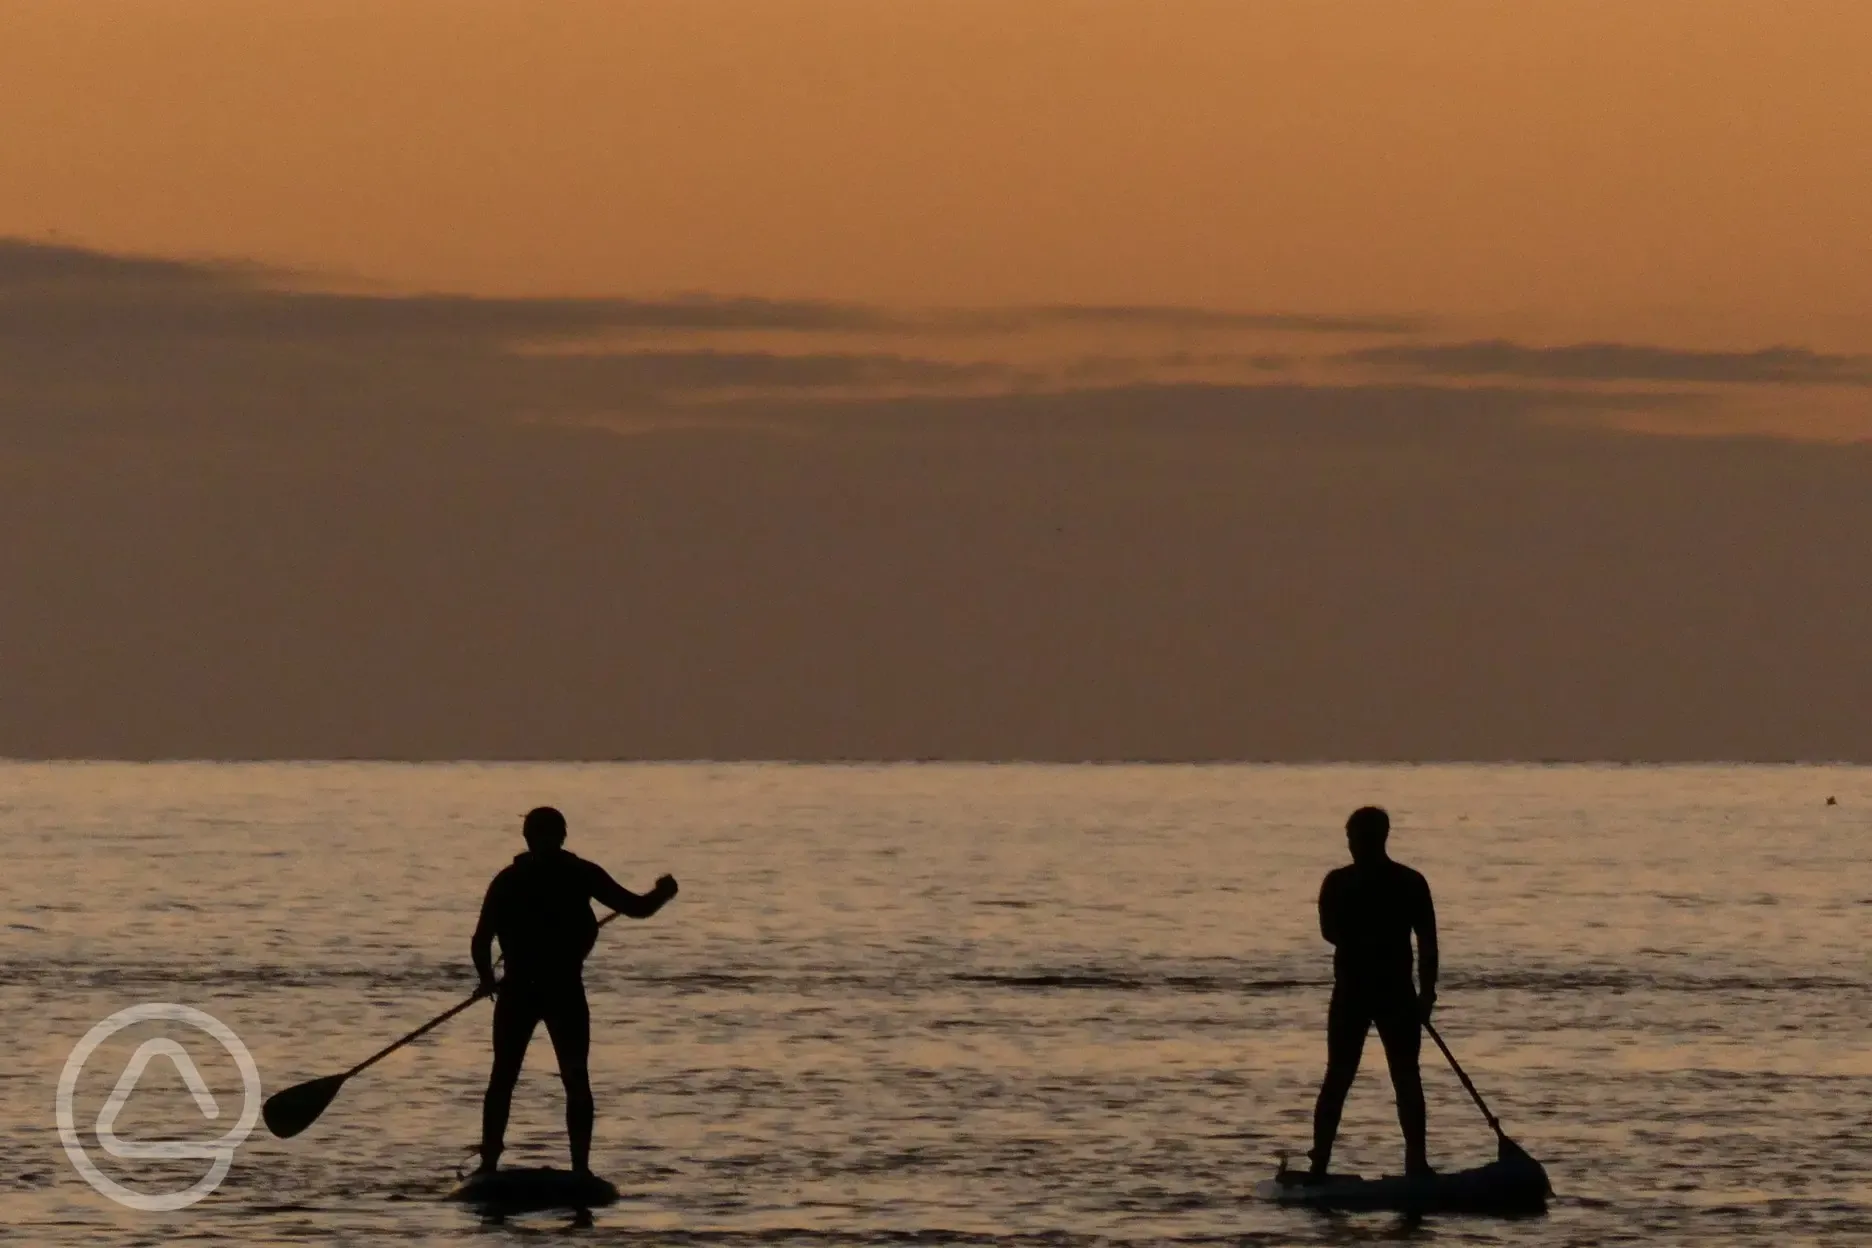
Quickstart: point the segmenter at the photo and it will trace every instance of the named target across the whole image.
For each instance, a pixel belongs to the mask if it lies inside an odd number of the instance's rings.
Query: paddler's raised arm
[[[590,863],[591,878],[589,887],[595,901],[632,919],[647,919],[660,910],[665,903],[676,895],[678,887],[673,876],[665,875],[659,878],[649,894],[638,895],[622,887],[600,867]]]

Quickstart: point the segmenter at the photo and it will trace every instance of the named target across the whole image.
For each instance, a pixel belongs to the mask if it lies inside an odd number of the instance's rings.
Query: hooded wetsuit
[[[586,1169],[595,1110],[587,1071],[590,1036],[589,1011],[582,982],[582,963],[595,944],[598,923],[590,904],[594,901],[634,918],[648,917],[663,903],[663,895],[639,896],[619,886],[602,868],[562,849],[524,851],[494,878],[485,897],[473,944],[476,964],[486,978],[491,975],[490,946],[498,939],[505,964],[493,1014],[494,1062],[484,1105],[482,1164],[492,1166],[501,1153],[513,1093],[533,1031],[543,1020],[554,1048],[567,1098],[567,1124],[575,1170]]]

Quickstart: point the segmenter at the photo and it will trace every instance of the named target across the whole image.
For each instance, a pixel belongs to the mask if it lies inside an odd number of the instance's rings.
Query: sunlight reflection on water
[[[1872,1000],[1865,963],[1872,770],[1843,768],[474,766],[92,764],[0,766],[6,933],[0,990],[15,1022],[13,1069],[0,1074],[0,1212],[15,1234],[47,1246],[187,1235],[201,1242],[487,1242],[488,1227],[436,1199],[477,1129],[488,1020],[478,1009],[353,1082],[313,1129],[291,1142],[255,1135],[216,1196],[177,1215],[133,1215],[98,1198],[70,1169],[51,1129],[52,1087],[73,1041],[110,1011],[147,999],[197,1004],[231,1023],[256,1054],[268,1091],[343,1068],[467,993],[467,939],[485,882],[518,848],[518,815],[541,800],[567,809],[576,848],[639,889],[665,869],[683,880],[680,900],[651,923],[608,927],[591,962],[599,1168],[628,1193],[591,1233],[664,1242],[1085,1244],[1337,1242],[1401,1232],[1456,1243],[1773,1243],[1872,1235]],[[1306,1217],[1250,1200],[1276,1149],[1305,1149],[1329,967],[1311,910],[1320,875],[1344,857],[1339,821],[1366,800],[1392,807],[1395,855],[1425,871],[1436,890],[1446,952],[1441,1028],[1515,1136],[1545,1159],[1561,1198],[1540,1223]],[[1345,1116],[1343,1160],[1369,1173],[1396,1166],[1400,1145],[1375,1047]],[[564,1165],[551,1051],[539,1037],[515,1107],[512,1160]],[[1488,1154],[1481,1119],[1427,1048],[1434,1157],[1452,1167]],[[180,1087],[127,1109],[119,1129],[157,1131]],[[122,1062],[80,1086],[95,1110]],[[239,1095],[227,1072],[203,1067],[218,1095]],[[495,1232],[498,1238],[556,1224],[536,1217]]]

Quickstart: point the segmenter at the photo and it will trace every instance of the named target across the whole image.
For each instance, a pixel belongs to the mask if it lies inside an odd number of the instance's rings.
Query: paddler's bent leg
[[[595,1105],[589,1078],[590,1016],[582,984],[574,984],[554,999],[545,1015],[545,1022],[556,1053],[566,1097],[566,1118],[573,1171],[582,1174],[589,1173],[589,1158],[595,1115]]]
[[[1421,1031],[1421,1012],[1413,995],[1400,997],[1396,1004],[1380,1012],[1376,1020],[1396,1098],[1398,1119],[1405,1141],[1405,1171],[1407,1175],[1430,1174],[1431,1170],[1427,1161],[1427,1116],[1420,1070]]]
[[[1328,1065],[1316,1105],[1314,1119],[1314,1143],[1310,1155],[1312,1175],[1321,1175],[1327,1172],[1344,1104],[1357,1072],[1370,1023],[1370,1015],[1355,995],[1336,985],[1328,1010]]]
[[[484,1103],[480,1169],[488,1172],[496,1168],[504,1146],[504,1135],[509,1116],[512,1097],[533,1031],[539,1019],[537,1004],[523,988],[509,983],[496,996],[493,1023],[493,1063]]]

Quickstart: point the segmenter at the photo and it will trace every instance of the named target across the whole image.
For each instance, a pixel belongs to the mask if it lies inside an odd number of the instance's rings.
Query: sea
[[[1393,1240],[1442,1245],[1755,1245],[1872,1244],[1872,769],[1851,767],[205,764],[0,764],[0,992],[9,1050],[0,1068],[0,1241],[24,1244],[376,1244],[965,1245],[993,1248],[1328,1244]],[[1284,1151],[1302,1165],[1323,1053],[1330,961],[1314,912],[1320,877],[1345,860],[1344,817],[1367,802],[1390,809],[1393,856],[1425,872],[1436,894],[1444,971],[1436,1024],[1511,1137],[1546,1164],[1556,1196],[1539,1218],[1315,1214],[1255,1199]],[[493,1220],[444,1199],[474,1142],[490,1054],[485,1000],[353,1078],[311,1128],[283,1141],[254,1126],[241,1052],[265,1094],[347,1068],[471,994],[470,936],[487,882],[519,850],[522,813],[542,803],[568,814],[572,847],[639,891],[670,871],[682,892],[655,918],[607,925],[588,964],[598,1122],[593,1164],[625,1197],[589,1217],[554,1212]],[[1403,1150],[1375,1036],[1345,1115],[1336,1167],[1372,1176],[1400,1169]],[[557,1064],[542,1030],[516,1096],[508,1162],[566,1165]],[[1433,1163],[1452,1170],[1492,1158],[1492,1134],[1436,1048],[1424,1046]],[[176,1018],[99,1024],[152,1002],[200,1010],[231,1036]],[[186,1208],[140,1209],[117,1199],[186,1193],[219,1165],[220,1180]]]

